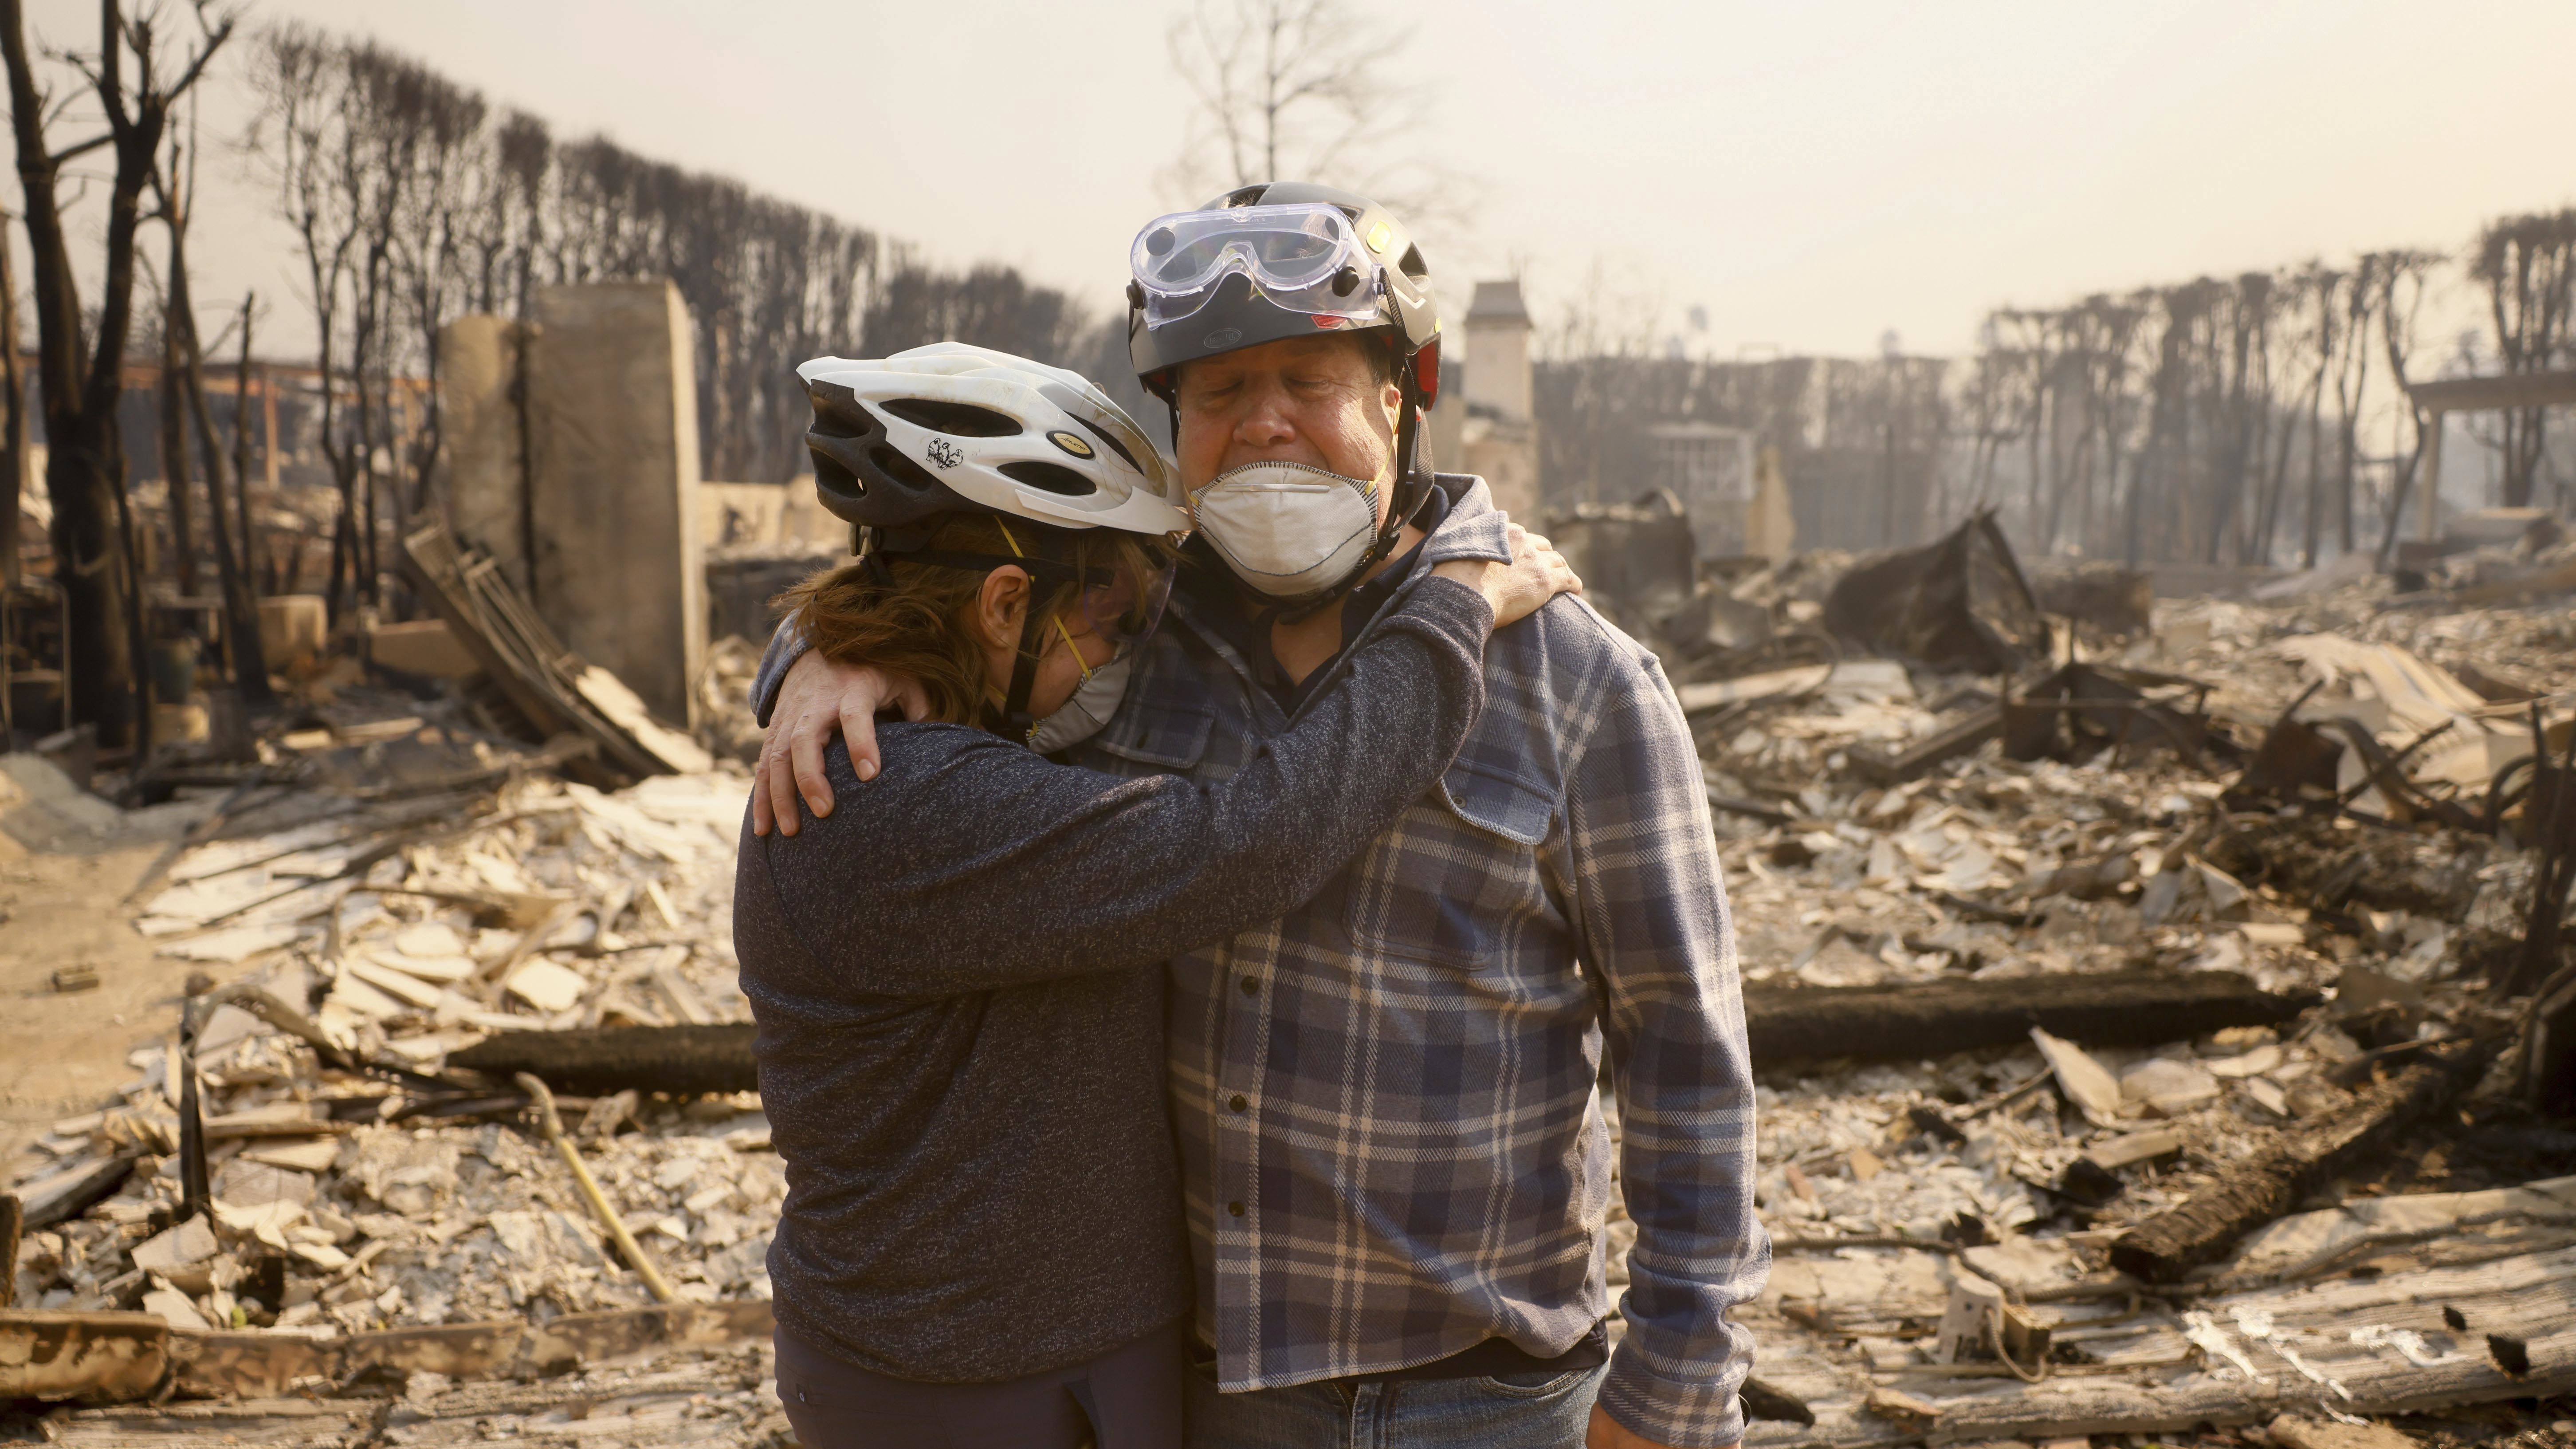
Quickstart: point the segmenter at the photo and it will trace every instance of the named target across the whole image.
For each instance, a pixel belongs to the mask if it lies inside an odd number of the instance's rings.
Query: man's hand
[[[1597,1402],[1591,1409],[1585,1443],[1586,1449],[1668,1449],[1661,1445],[1637,1435],[1618,1424]],[[1726,1449],[1740,1449],[1740,1443]]]
[[[799,796],[817,818],[829,815],[834,799],[823,765],[823,753],[836,729],[845,737],[855,773],[861,781],[872,779],[882,765],[872,725],[876,712],[888,702],[899,704],[906,719],[921,720],[929,713],[927,697],[915,681],[864,666],[840,666],[809,650],[792,666],[781,684],[755,771],[752,803],[754,834],[766,836],[774,826],[789,837],[800,831]]]

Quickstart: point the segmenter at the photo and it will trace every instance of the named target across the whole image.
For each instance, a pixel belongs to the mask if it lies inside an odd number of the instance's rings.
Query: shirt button
[[[1240,983],[1242,992],[1248,996],[1258,995],[1258,983],[1256,979],[1251,977],[1244,977]]]
[[[1228,1203],[1227,1208],[1229,1214],[1235,1217],[1241,1217],[1245,1215],[1245,1206],[1240,1200]]]
[[[1248,1097],[1243,1094],[1235,1094],[1230,1099],[1228,1105],[1233,1112],[1242,1113],[1246,1111],[1248,1106]]]

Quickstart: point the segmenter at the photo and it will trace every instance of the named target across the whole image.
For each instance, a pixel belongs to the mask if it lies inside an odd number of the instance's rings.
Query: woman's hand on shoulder
[[[1548,539],[1507,520],[1507,530],[1512,557],[1510,563],[1471,559],[1452,559],[1434,566],[1433,575],[1464,583],[1484,594],[1493,610],[1496,630],[1528,617],[1558,593],[1582,593],[1583,583]]]

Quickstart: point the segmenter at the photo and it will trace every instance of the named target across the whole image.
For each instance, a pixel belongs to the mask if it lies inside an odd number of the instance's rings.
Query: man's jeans
[[[1211,1366],[1195,1367],[1188,1380],[1187,1443],[1190,1449],[1581,1449],[1591,1408],[1607,1365],[1544,1377],[1528,1375],[1373,1383],[1355,1386],[1330,1382],[1230,1394],[1218,1393]]]

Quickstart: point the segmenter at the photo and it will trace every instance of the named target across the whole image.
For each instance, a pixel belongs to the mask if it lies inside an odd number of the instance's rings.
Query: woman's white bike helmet
[[[805,440],[814,460],[819,501],[836,516],[883,536],[947,513],[992,512],[1064,529],[1106,528],[1179,537],[1191,528],[1176,471],[1122,409],[1080,374],[969,344],[942,341],[879,359],[817,358],[798,367],[814,412]]]

